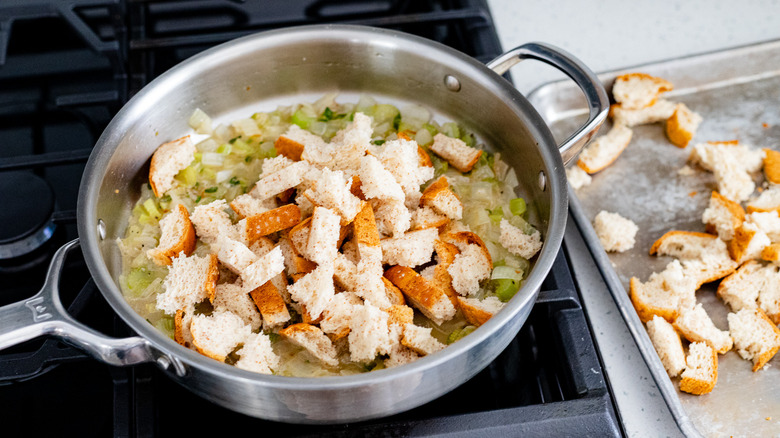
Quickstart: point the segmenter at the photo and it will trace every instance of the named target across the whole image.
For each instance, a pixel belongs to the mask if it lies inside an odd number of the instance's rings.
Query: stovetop
[[[120,106],[152,79],[180,61],[211,46],[250,33],[283,26],[327,22],[371,25],[406,31],[442,42],[485,62],[502,53],[489,10],[484,0],[454,1],[261,1],[4,0],[0,5],[0,151],[0,204],[4,222],[15,224],[0,233],[0,306],[32,296],[42,285],[47,263],[56,248],[77,236],[75,211],[80,177],[95,141]],[[450,393],[419,408],[387,418],[354,424],[319,427],[281,424],[255,419],[218,407],[178,386],[151,365],[123,368],[109,367],[54,339],[33,341],[0,353],[0,406],[4,429],[15,435],[92,435],[139,436],[254,430],[264,434],[336,436],[465,434],[494,435],[620,435],[620,430],[610,392],[564,250],[560,252],[526,324],[508,348],[482,372]],[[114,337],[133,334],[113,313],[89,277],[84,261],[77,252],[69,257],[61,288],[70,313],[82,322]],[[210,421],[194,421],[193,413],[206,413]],[[20,192],[19,186],[37,186],[33,193]],[[46,242],[32,252],[24,248],[42,241]],[[46,421],[28,421],[33,412]]]

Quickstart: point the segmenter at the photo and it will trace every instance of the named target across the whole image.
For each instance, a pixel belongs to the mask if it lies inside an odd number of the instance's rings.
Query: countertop
[[[657,61],[771,40],[780,39],[780,0],[756,0],[736,2],[693,0],[683,1],[628,2],[615,0],[594,1],[561,0],[554,2],[538,1],[488,0],[504,50],[532,41],[542,41],[565,49],[583,61],[596,73]],[[626,433],[633,437],[681,436],[611,297],[594,269],[593,261],[584,258],[572,261],[574,272],[579,278],[583,299]],[[564,78],[562,74],[540,63],[524,62],[512,68],[512,76],[518,89],[526,94],[542,84]],[[566,244],[569,251],[582,251],[583,245],[570,218],[566,236]]]

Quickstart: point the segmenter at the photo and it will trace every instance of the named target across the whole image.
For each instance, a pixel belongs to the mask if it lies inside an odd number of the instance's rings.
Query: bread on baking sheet
[[[593,174],[602,170],[615,161],[628,145],[632,137],[633,133],[631,129],[623,124],[617,123],[606,134],[597,138],[584,148],[580,154],[577,165],[589,174]]]
[[[700,115],[692,111],[684,103],[678,103],[672,116],[667,119],[666,124],[666,134],[671,143],[681,148],[686,147],[695,134],[703,119]]]
[[[622,105],[626,108],[637,109],[646,107],[655,103],[660,94],[672,90],[673,86],[669,81],[643,73],[635,72],[621,75],[616,77],[612,87],[612,94],[616,102]]]
[[[765,282],[765,278],[762,272],[763,266],[758,261],[750,260],[745,263],[734,272],[722,280],[717,289],[717,295],[722,300],[730,307],[734,313],[744,308],[755,308],[757,305],[758,295]]]
[[[685,272],[685,276],[694,280],[696,289],[705,283],[711,282],[727,276],[735,270],[738,265],[729,255],[727,245],[716,236],[705,233],[682,231],[669,231],[656,241],[649,251],[651,255],[656,254],[663,256],[672,256],[680,259]]]
[[[574,165],[576,166],[566,167],[566,173],[569,184],[576,190],[580,188],[591,184],[592,179],[590,175],[584,170],[580,166]]]
[[[773,184],[780,184],[780,152],[766,148],[764,150],[765,155],[763,165],[764,173],[767,181]]]
[[[692,394],[699,395],[711,392],[716,384],[718,375],[718,361],[717,352],[710,346],[705,343],[699,342],[695,342],[689,345],[688,354],[686,358],[686,369],[681,373],[680,390]]]
[[[780,216],[777,211],[769,211],[767,212],[753,212],[746,215],[746,221],[755,225],[757,229],[765,233],[771,242],[780,242]]]
[[[734,342],[727,331],[722,331],[716,327],[700,302],[694,308],[681,310],[680,314],[675,320],[673,324],[676,330],[686,338],[689,342],[703,342],[713,348],[717,353],[722,354],[730,350]]]
[[[743,359],[753,361],[753,371],[759,370],[773,357],[780,347],[780,331],[760,308],[743,308],[737,312],[728,314],[729,331],[734,341],[734,347]]]
[[[470,171],[477,162],[482,153],[482,150],[471,147],[467,145],[460,139],[448,137],[440,132],[434,136],[433,144],[430,146],[430,150],[461,172],[465,173]]]
[[[728,250],[731,258],[740,264],[747,260],[760,259],[764,248],[771,244],[769,237],[753,223],[745,222],[735,230],[734,238],[728,242]]]
[[[735,230],[745,221],[745,212],[741,205],[723,196],[716,191],[712,191],[708,208],[704,210],[702,217],[702,221],[705,225],[708,233],[716,234],[723,240],[728,242],[734,238]]]
[[[618,104],[611,105],[609,114],[613,119],[615,123],[628,127],[632,127],[640,125],[662,122],[673,116],[676,108],[676,103],[661,99],[646,107],[630,109]]]
[[[211,254],[204,257],[194,255],[189,257],[182,255],[173,258],[168,274],[163,283],[165,292],[157,295],[156,307],[169,315],[174,315],[178,310],[188,308],[206,299],[213,299],[219,275],[218,264],[216,255]]]
[[[665,369],[670,377],[675,377],[681,373],[686,367],[685,355],[679,334],[675,330],[673,326],[663,318],[659,316],[655,316],[646,322],[648,335]]]
[[[764,151],[760,149],[755,149],[735,141],[707,142],[694,145],[690,156],[689,161],[713,172],[718,186],[718,192],[725,197],[736,202],[741,202],[747,200],[755,189],[755,183],[752,175],[759,171],[763,165]]]
[[[624,217],[617,213],[613,213],[601,210],[596,216],[593,225],[597,235],[604,249],[609,252],[623,252],[633,248],[638,227],[633,221]]]
[[[171,258],[183,252],[186,255],[191,255],[195,248],[195,230],[190,220],[187,209],[181,204],[177,204],[173,209],[160,220],[161,236],[157,247],[147,252],[148,257],[154,261],[157,265],[169,265],[172,263]]]
[[[279,334],[283,336],[289,341],[296,345],[302,347],[323,363],[330,366],[337,366],[338,362],[336,350],[331,340],[325,335],[321,329],[313,325],[304,323],[298,323],[287,327],[279,331]]]
[[[149,183],[155,196],[159,198],[174,186],[175,179],[174,178],[180,171],[187,167],[195,159],[196,148],[189,135],[170,142],[163,144],[157,148],[152,157],[149,172]]]
[[[763,287],[760,289],[758,297],[758,305],[775,324],[780,324],[780,274],[778,266],[772,265],[768,265],[761,270],[764,280]]]
[[[664,271],[651,274],[647,282],[643,283],[635,277],[631,277],[629,290],[631,300],[638,315],[643,322],[647,322],[655,316],[660,316],[672,323],[678,317],[681,308],[691,308],[695,303],[695,291],[697,287],[694,280],[686,276],[682,265],[677,259],[668,264]]]
[[[762,191],[758,197],[747,202],[746,209],[748,213],[757,212],[780,211],[780,186],[776,185],[770,185],[769,189]]]

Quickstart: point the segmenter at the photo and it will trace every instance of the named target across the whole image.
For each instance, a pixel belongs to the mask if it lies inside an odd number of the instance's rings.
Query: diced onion
[[[504,180],[505,184],[511,189],[513,190],[519,186],[519,182],[515,171],[512,167],[508,171]]]
[[[231,124],[233,128],[237,130],[239,134],[249,137],[255,135],[260,135],[261,133],[258,127],[256,122],[250,118],[236,120]]]
[[[416,133],[415,140],[418,144],[422,145],[426,145],[432,142],[433,141],[433,137],[430,132],[426,129],[421,129]]]
[[[232,177],[233,171],[231,170],[223,170],[216,173],[216,177],[215,179],[216,183],[220,183],[229,179]]]
[[[317,135],[323,135],[327,129],[328,126],[327,123],[320,121],[314,121],[310,123],[309,127],[309,131]]]
[[[203,152],[201,161],[203,165],[208,166],[216,167],[224,165],[225,156],[221,154],[214,152]]]
[[[196,149],[201,152],[212,152],[216,151],[219,146],[219,144],[214,140],[210,138],[201,142],[196,145]]]
[[[206,134],[211,133],[211,118],[204,112],[198,108],[197,108],[190,117],[189,121],[189,125],[199,133],[202,134]]]
[[[417,105],[408,105],[401,110],[402,120],[410,125],[414,125],[421,126],[429,121],[431,117],[431,114],[429,110],[421,106]]]

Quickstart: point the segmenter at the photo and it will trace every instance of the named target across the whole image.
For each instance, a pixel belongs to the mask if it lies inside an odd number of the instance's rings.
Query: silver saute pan
[[[261,33],[223,44],[185,61],[152,82],[125,105],[100,137],[88,162],[81,182],[78,209],[78,229],[82,251],[94,280],[111,307],[139,336],[123,339],[109,338],[79,323],[67,314],[59,300],[57,285],[65,256],[80,243],[72,241],[55,253],[44,288],[33,298],[0,308],[0,349],[43,335],[56,336],[87,351],[97,359],[117,367],[154,361],[168,376],[207,400],[245,414],[277,421],[305,423],[329,423],[355,421],[390,415],[425,403],[460,385],[490,363],[511,341],[525,321],[562,242],[567,212],[567,201],[564,159],[571,159],[594,134],[607,115],[608,96],[593,73],[566,52],[541,44],[525,44],[485,65],[441,44],[395,31],[353,26],[311,26]],[[404,366],[357,375],[340,377],[296,378],[256,374],[223,364],[180,346],[140,317],[126,302],[117,284],[121,265],[116,239],[123,235],[133,205],[146,178],[149,159],[158,145],[186,134],[189,115],[198,107],[216,119],[275,108],[268,103],[287,98],[290,103],[334,91],[369,94],[380,99],[421,104],[443,117],[461,122],[516,169],[523,195],[535,209],[535,221],[544,236],[544,245],[524,285],[504,309],[473,333],[441,351]],[[500,76],[516,63],[529,57],[561,69],[582,88],[589,106],[589,120],[559,148],[545,123],[523,96]]]

